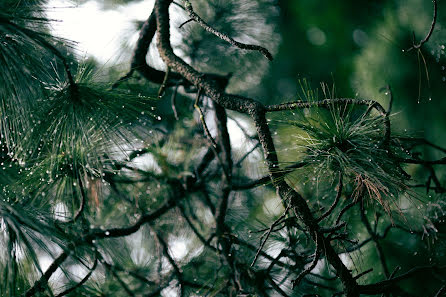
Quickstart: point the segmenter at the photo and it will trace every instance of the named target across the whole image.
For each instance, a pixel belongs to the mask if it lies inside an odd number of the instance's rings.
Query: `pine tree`
[[[0,4],[0,132],[1,136],[0,263],[0,296],[358,296],[362,295],[405,296],[441,296],[446,292],[444,182],[445,157],[431,158],[446,153],[446,149],[425,139],[395,132],[391,113],[395,95],[390,85],[381,89],[387,104],[370,99],[338,98],[335,89],[323,83],[319,91],[306,80],[300,80],[298,100],[262,101],[252,99],[246,85],[257,87],[278,50],[279,36],[274,26],[260,19],[277,20],[278,4],[268,0],[256,1],[189,1],[155,0],[152,13],[139,29],[139,38],[126,69],[114,68],[107,71],[93,60],[84,61],[75,55],[76,43],[51,35],[45,0],[3,0]],[[424,51],[441,20],[436,20],[441,9],[434,0],[434,19],[426,37],[408,49],[425,62]],[[170,34],[174,29],[183,34],[180,55],[172,49]],[[164,70],[153,67],[149,51],[155,46],[164,64]],[[243,139],[242,146],[235,142],[235,138]]]

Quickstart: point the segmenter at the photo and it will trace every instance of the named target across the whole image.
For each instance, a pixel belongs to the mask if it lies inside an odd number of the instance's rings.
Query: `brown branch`
[[[231,241],[235,244],[246,247],[248,249],[254,252],[258,252],[258,247],[255,246],[235,236],[231,235]],[[266,259],[271,261],[272,264],[273,262],[279,266],[286,268],[291,268],[291,265],[288,264],[283,262],[279,261],[279,259],[275,258],[268,254],[262,251],[261,250],[260,255]]]
[[[216,103],[214,103],[215,122],[217,134],[217,142],[221,148],[222,158],[224,162],[223,167],[225,174],[227,186],[230,186],[232,183],[232,173],[233,165],[232,154],[231,149],[230,138],[227,125],[227,115],[226,111],[223,107]]]
[[[83,214],[87,200],[87,196],[85,192],[85,188],[84,188],[81,176],[78,173],[77,175],[77,179],[79,186],[81,195],[80,206],[76,214],[72,220],[71,222],[76,222],[81,215]]]
[[[162,98],[163,94],[164,95],[167,85],[167,84],[169,77],[170,73],[170,69],[171,68],[167,67],[164,78],[158,91],[158,98]]]
[[[200,88],[197,93],[196,98],[194,105],[195,109],[198,111],[200,120],[203,126],[204,131],[205,131],[206,138],[210,143],[210,147],[217,158],[226,176],[227,180],[231,180],[230,175],[231,177],[231,173],[227,170],[229,170],[223,161],[219,153],[221,150],[214,139],[210,132],[206,123],[204,114],[200,106],[199,105],[199,101],[201,97],[202,91]]]
[[[157,20],[157,25],[158,49],[162,58],[167,65],[191,82],[193,84],[204,91],[211,99],[225,108],[241,112],[250,115],[254,122],[260,141],[262,145],[271,180],[277,191],[284,201],[289,199],[296,216],[300,218],[308,229],[314,241],[318,241],[324,248],[325,255],[328,261],[334,268],[337,272],[345,288],[348,297],[358,297],[357,285],[350,272],[345,266],[328,240],[319,231],[319,227],[312,214],[307,203],[303,197],[286,184],[277,180],[277,175],[278,161],[275,148],[269,127],[266,118],[266,109],[262,104],[249,98],[233,95],[226,94],[219,89],[214,82],[208,80],[202,75],[174,54],[170,42],[169,14],[168,10],[171,0],[157,0],[154,8]]]

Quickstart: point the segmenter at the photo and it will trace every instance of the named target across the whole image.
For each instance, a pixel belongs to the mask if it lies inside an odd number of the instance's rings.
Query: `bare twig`
[[[172,93],[171,100],[171,104],[175,119],[178,120],[179,120],[179,117],[176,106],[176,100],[179,84],[177,83]]]
[[[443,285],[439,290],[434,297],[440,297],[445,295],[446,293],[446,285]]]
[[[236,41],[227,35],[217,30],[209,25],[199,16],[193,11],[192,5],[189,0],[184,0],[185,7],[190,17],[194,20],[207,31],[213,34],[219,38],[241,49],[259,51],[263,55],[272,62],[273,58],[270,52],[266,48],[256,45],[247,44]]]
[[[195,20],[192,18],[189,19],[181,24],[178,28],[180,29],[185,25]]]
[[[446,266],[419,266],[421,267],[416,267],[399,276],[395,277],[382,281],[373,284],[363,285],[358,285],[359,292],[363,294],[373,295],[382,293],[387,292],[396,286],[401,281],[410,278],[419,273],[432,271],[437,270],[445,270]]]
[[[32,287],[26,291],[26,293],[22,296],[28,297],[32,296],[44,288],[48,283],[48,281],[55,271],[61,266],[64,261],[68,258],[69,254],[67,251],[63,251],[52,263],[41,277],[40,279],[36,281]]]
[[[289,210],[291,205],[289,203],[283,214],[275,221],[271,225],[268,231],[264,234],[263,239],[253,260],[250,266],[253,267],[258,258],[260,254],[261,249],[262,250],[275,226],[277,226],[287,214]]]
[[[383,249],[381,245],[379,236],[374,232],[366,215],[365,212],[363,203],[361,203],[360,210],[361,221],[362,221],[367,231],[371,237],[375,245],[379,259],[380,259],[381,265],[385,276],[389,279],[390,275],[388,267]]]
[[[358,279],[363,276],[373,271],[373,268],[371,268],[359,274],[354,277],[356,279]]]
[[[78,173],[77,176],[77,180],[78,182],[81,195],[80,206],[78,211],[74,217],[72,221],[75,222],[78,220],[78,219],[82,214],[85,208],[87,198],[83,184],[81,176]]]
[[[318,261],[319,261],[321,254],[321,247],[319,246],[319,242],[317,238],[315,244],[316,245],[314,254],[314,258],[310,265],[299,274],[296,279],[292,282],[293,284],[293,288],[295,288],[301,282],[303,278],[311,272],[316,266]]]
[[[235,167],[240,167],[244,160],[257,149],[260,145],[260,143],[258,142],[247,152],[236,162]]]
[[[428,42],[435,28],[436,23],[437,19],[437,0],[433,0],[434,11],[433,16],[432,22],[428,33],[427,34],[424,39],[423,39],[417,44],[413,44],[412,47],[411,47],[406,50],[402,50],[408,52],[412,50],[413,49],[419,49],[427,42]]]
[[[158,98],[162,98],[162,97],[164,94],[166,89],[169,76],[170,72],[170,68],[168,67],[167,67],[164,78],[159,89],[158,94]]]
[[[330,207],[325,213],[321,215],[321,217],[317,219],[318,222],[322,221],[322,220],[330,215],[336,207],[338,203],[342,193],[343,185],[342,177],[342,173],[340,171],[339,175],[338,188],[336,196],[334,200],[334,201]]]
[[[354,200],[344,207],[340,212],[335,222],[336,225],[339,224],[340,220],[341,220],[343,215],[352,207],[358,203],[360,199],[354,199]]]
[[[95,260],[93,266],[90,268],[88,273],[82,279],[82,280],[72,287],[62,292],[55,297],[61,297],[66,295],[70,293],[80,287],[86,282],[87,282],[96,268],[98,263],[98,257],[95,257]]]

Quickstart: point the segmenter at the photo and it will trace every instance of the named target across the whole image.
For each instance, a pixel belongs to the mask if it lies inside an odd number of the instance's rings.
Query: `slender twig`
[[[417,44],[412,44],[414,45],[406,50],[402,50],[408,52],[412,50],[413,49],[420,49],[425,43],[429,41],[430,37],[431,37],[436,25],[437,17],[437,0],[433,0],[433,3],[434,9],[432,22],[428,33],[427,34],[424,39],[423,39]]]
[[[388,108],[386,112],[386,117],[389,117],[393,106],[393,103],[394,99],[392,90],[390,85],[386,85],[386,86],[380,89],[380,92],[385,92],[385,95],[389,95],[389,99],[390,97]]]
[[[86,242],[89,242],[96,239],[108,238],[121,237],[126,236],[132,234],[136,232],[140,229],[142,225],[153,221],[157,219],[166,213],[174,207],[176,203],[175,199],[182,199],[183,197],[181,196],[170,199],[162,206],[155,211],[148,214],[143,215],[136,223],[130,226],[121,228],[112,228],[105,230],[100,230],[94,229],[83,238],[80,239]]]
[[[203,244],[205,246],[211,249],[216,252],[218,252],[218,249],[211,245],[203,236],[194,225],[190,218],[186,215],[184,207],[180,204],[177,204],[177,206],[180,211],[181,215],[186,221],[189,226],[197,237]]]
[[[167,67],[164,78],[159,89],[158,94],[158,98],[162,98],[163,94],[164,95],[167,85],[168,79],[169,79],[170,69],[171,68]]]
[[[237,41],[225,34],[217,30],[209,25],[198,15],[194,11],[191,4],[189,0],[184,0],[185,7],[190,17],[194,20],[202,27],[207,31],[213,34],[219,38],[241,49],[259,51],[263,55],[272,62],[273,58],[270,52],[265,48],[261,46],[242,43]]]
[[[371,100],[360,99],[344,98],[330,98],[317,101],[302,101],[302,100],[274,105],[270,105],[265,107],[267,112],[281,111],[299,109],[304,109],[316,107],[325,107],[327,108],[334,105],[344,104],[347,105],[357,105],[368,106],[368,110],[364,114],[365,117],[372,109],[375,109],[380,115],[384,117],[384,122],[385,126],[383,144],[388,144],[390,140],[390,120],[387,116],[387,112],[381,104],[375,101]]]
[[[236,162],[235,167],[240,167],[244,160],[250,155],[258,148],[259,148],[260,144],[258,141],[251,149],[247,152]]]
[[[358,279],[363,276],[373,271],[373,268],[371,268],[367,270],[362,272],[363,273],[360,273],[353,278]]]
[[[286,292],[282,290],[279,285],[275,283],[275,281],[270,277],[272,276],[268,275],[268,280],[272,286],[274,290],[284,297],[289,297],[289,295],[285,293]]]
[[[292,283],[294,288],[301,282],[303,278],[311,272],[316,266],[318,261],[319,261],[321,254],[321,248],[319,245],[319,241],[317,237],[316,236],[316,240],[315,245],[316,245],[314,254],[314,258],[310,265],[300,273],[297,277]]]
[[[70,293],[80,287],[85,283],[87,282],[96,268],[98,263],[98,257],[95,257],[95,260],[93,265],[90,269],[89,267],[89,271],[82,279],[82,280],[75,285],[57,295],[56,297],[61,297],[66,295]]]
[[[271,182],[271,178],[270,175],[266,175],[256,180],[252,180],[247,182],[243,184],[238,184],[234,183],[233,186],[233,190],[242,190],[251,189],[264,184]],[[309,163],[305,162],[296,162],[296,163],[289,165],[282,169],[276,169],[277,173],[275,175],[276,180],[282,179],[285,175],[294,171],[294,169],[298,169],[303,167],[307,165]]]
[[[179,84],[177,83],[172,93],[171,100],[171,104],[175,119],[178,120],[179,120],[179,117],[176,106],[176,100]]]
[[[192,18],[189,19],[181,24],[178,28],[180,29],[185,25],[195,20]]]
[[[444,158],[436,160],[431,161],[427,160],[414,159],[404,158],[398,158],[398,161],[401,163],[413,164],[430,165],[442,165],[446,164],[446,157],[444,157]]]
[[[338,203],[342,193],[343,185],[342,177],[342,173],[340,171],[339,175],[338,188],[336,196],[334,200],[334,201],[330,207],[325,213],[321,215],[321,217],[317,219],[318,222],[322,221],[322,220],[330,215],[336,207]]]
[[[123,288],[127,295],[131,297],[135,296],[135,294],[133,292],[117,273],[112,265],[108,263],[103,259],[102,258],[102,262],[106,265],[104,266],[109,269],[113,276],[118,282],[122,288]]]
[[[217,149],[217,144],[211,134],[207,126],[203,112],[200,106],[199,105],[199,101],[201,97],[202,92],[200,88],[197,93],[194,105],[195,109],[198,111],[201,123],[202,123],[204,131],[205,131],[206,135],[215,151],[214,152],[215,155],[218,156]]]
[[[78,211],[74,217],[72,222],[76,222],[78,219],[82,214],[85,208],[86,203],[87,199],[87,195],[86,195],[81,176],[78,173],[77,176],[77,180],[78,182],[81,195],[81,197],[80,206]]]
[[[352,207],[357,204],[360,199],[354,199],[354,200],[343,208],[340,212],[335,222],[336,225],[339,224],[340,220],[341,220],[343,215]]]
[[[371,237],[375,245],[377,252],[384,274],[388,279],[390,275],[390,274],[383,249],[381,243],[380,244],[380,239],[375,232],[374,233],[366,215],[365,212],[363,201],[361,201],[360,210],[361,221],[362,221],[367,231]]]
[[[446,293],[446,285],[443,285],[439,290],[434,297],[440,297],[445,295]]]
[[[69,252],[65,251],[63,251],[52,263],[41,277],[40,279],[36,281],[32,287],[26,291],[26,293],[22,296],[28,297],[32,296],[45,287],[48,283],[48,281],[53,274],[62,264],[68,257],[69,256]]]
[[[387,292],[396,286],[400,281],[408,279],[419,273],[432,271],[437,270],[446,270],[446,266],[421,266],[413,268],[405,273],[395,277],[378,282],[373,284],[363,285],[358,285],[358,289],[360,293],[369,295],[373,295],[382,293]]]
[[[114,89],[115,89],[123,82],[130,79],[132,76],[135,70],[136,69],[130,69],[125,75],[121,77],[113,84],[111,88]]]
[[[340,223],[335,225],[331,227],[320,228],[320,232],[325,233],[333,233],[341,229],[347,225],[347,223],[346,222],[342,222]]]
[[[8,20],[4,20],[5,24],[14,27],[32,40],[39,44],[44,48],[45,48],[55,55],[62,63],[69,83],[70,89],[74,96],[78,95],[77,92],[76,84],[66,57],[54,46],[43,37],[48,35],[47,34],[39,32],[34,31],[24,27],[18,25]]]
[[[397,139],[402,141],[405,142],[411,142],[415,143],[410,147],[411,150],[414,146],[419,145],[426,145],[436,149],[446,154],[446,149],[435,144],[423,138],[419,138],[403,137],[398,137]]]
[[[260,254],[260,252],[263,248],[270,235],[273,230],[274,227],[278,225],[287,214],[289,209],[290,209],[291,204],[288,204],[283,214],[276,220],[271,225],[268,231],[264,234],[263,239],[253,260],[250,266],[251,267],[253,267],[258,258]]]
[[[314,281],[312,281],[307,278],[308,279],[304,279],[305,282],[313,286],[321,288],[327,290],[331,291],[335,291],[337,290],[333,287],[329,286],[319,283],[318,283]],[[319,296],[318,294],[317,296]]]
[[[197,93],[196,98],[194,105],[195,109],[198,111],[200,120],[203,126],[204,131],[206,136],[210,143],[210,146],[214,154],[217,158],[228,180],[230,180],[230,174],[227,170],[226,165],[225,167],[223,161],[221,158],[218,152],[219,152],[219,147],[210,132],[206,123],[203,111],[199,105],[199,101],[201,97],[202,91],[200,88]]]

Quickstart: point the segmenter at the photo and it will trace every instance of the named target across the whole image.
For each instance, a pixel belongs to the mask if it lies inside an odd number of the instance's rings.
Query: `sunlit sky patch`
[[[135,29],[135,20],[142,21],[146,19],[150,13],[154,2],[145,0],[124,5],[118,6],[114,9],[103,10],[101,4],[97,1],[92,0],[80,5],[73,5],[73,1],[63,0],[49,0],[47,7],[47,14],[50,19],[59,20],[52,23],[53,34],[73,41],[78,42],[77,53],[81,56],[92,56],[101,63],[110,62],[118,62],[128,57],[129,53],[124,49],[125,42],[130,47],[134,45],[138,37],[138,33]]]

